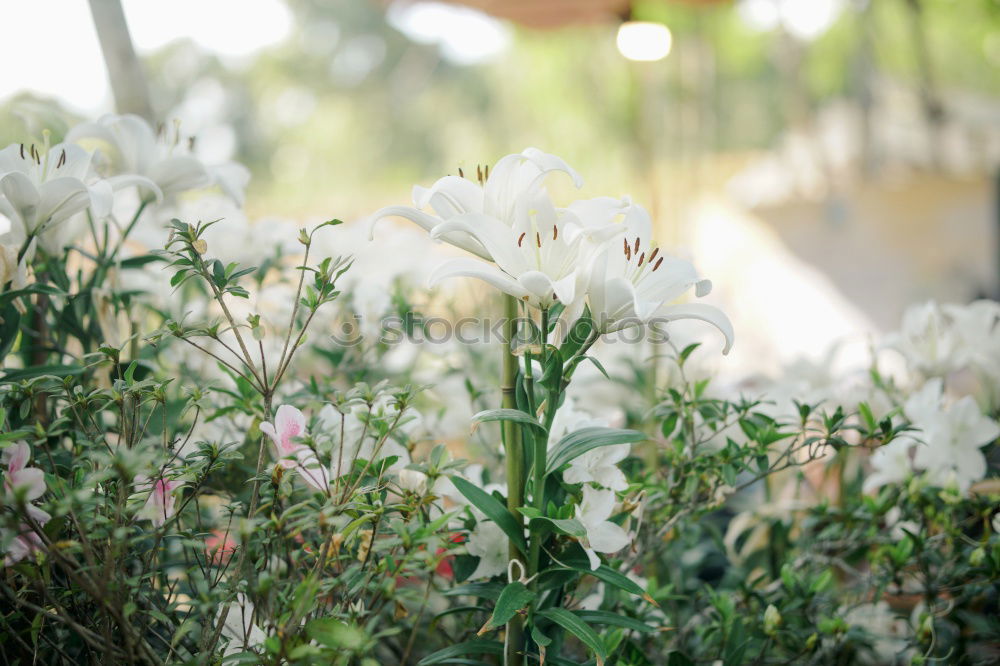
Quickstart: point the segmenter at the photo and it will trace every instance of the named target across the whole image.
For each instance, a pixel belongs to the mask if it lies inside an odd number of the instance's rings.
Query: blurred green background
[[[586,177],[585,196],[629,194],[655,211],[661,241],[690,249],[739,323],[772,317],[765,302],[786,311],[774,326],[794,328],[803,348],[820,348],[840,334],[891,328],[907,303],[928,298],[963,301],[998,292],[996,186],[1000,149],[1000,4],[997,0],[785,0],[691,1],[553,0],[484,2],[505,16],[492,16],[458,3],[300,0],[126,0],[121,4],[148,83],[153,117],[180,122],[207,160],[238,159],[254,172],[246,206],[250,217],[361,219],[385,203],[409,203],[410,186],[532,146],[562,156]],[[116,107],[86,0],[38,0],[4,5],[6,24],[23,26],[0,45],[6,72],[0,94],[0,141],[15,142]],[[667,25],[672,37],[669,55],[655,62],[630,62],[615,45],[619,26],[628,18]],[[804,301],[819,303],[814,314],[799,307]],[[542,20],[518,21],[518,11]]]

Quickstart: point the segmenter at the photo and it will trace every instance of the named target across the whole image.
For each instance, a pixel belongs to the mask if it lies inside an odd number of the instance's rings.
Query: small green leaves
[[[479,631],[477,635],[481,635],[504,625],[520,610],[524,608],[533,601],[536,595],[521,582],[515,581],[505,586],[498,599],[492,615],[487,622]]]

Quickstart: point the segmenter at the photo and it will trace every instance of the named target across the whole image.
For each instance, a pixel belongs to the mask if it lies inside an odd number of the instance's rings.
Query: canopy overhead
[[[482,11],[498,18],[505,19],[527,27],[546,29],[558,28],[566,25],[607,22],[618,22],[628,16],[633,0],[443,0],[451,4],[462,5]],[[721,4],[731,0],[664,0],[675,4],[704,5]],[[389,0],[383,0],[388,4]]]

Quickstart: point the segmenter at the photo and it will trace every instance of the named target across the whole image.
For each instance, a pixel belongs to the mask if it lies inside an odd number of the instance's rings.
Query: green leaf
[[[533,529],[537,524],[541,523],[550,525],[556,532],[578,538],[582,538],[586,536],[586,530],[582,524],[577,519],[555,519],[542,516],[533,517],[528,523]]]
[[[472,583],[451,588],[442,593],[446,596],[471,596],[496,601],[498,600],[504,586],[504,584],[499,582],[487,582],[483,583]]]
[[[515,581],[505,586],[497,601],[492,616],[479,631],[478,636],[504,625],[520,610],[528,605],[536,596],[534,592],[530,590],[521,582]]]
[[[640,597],[658,607],[658,605],[644,589],[626,576],[602,564],[595,570],[591,570],[588,559],[584,556],[561,557],[561,562],[576,571],[591,575],[617,588]]]
[[[523,554],[527,554],[527,546],[525,541],[523,525],[512,515],[508,509],[491,495],[460,476],[450,476],[451,480],[458,490],[475,506],[500,527]]]
[[[604,611],[577,611],[576,615],[589,624],[601,624],[620,627],[633,630],[642,633],[650,633],[658,630],[636,619],[615,613]]]
[[[538,612],[537,615],[551,621],[560,626],[575,636],[589,648],[596,656],[598,666],[602,666],[607,657],[604,645],[597,633],[574,613],[562,608],[551,608]]]
[[[584,453],[595,448],[625,443],[631,443],[646,440],[646,435],[638,431],[600,427],[587,427],[572,432],[561,439],[549,453],[546,473],[550,474]]]
[[[541,432],[545,434],[546,430],[537,420],[527,413],[517,409],[501,408],[481,411],[472,417],[473,425],[473,430],[478,427],[479,423],[498,421],[511,421],[535,427]]]
[[[85,369],[81,366],[77,365],[40,365],[11,371],[6,374],[0,379],[0,383],[8,383],[41,376],[52,376],[61,377],[83,373]]]
[[[437,651],[425,657],[417,663],[417,666],[429,666],[433,664],[452,663],[452,658],[475,654],[502,655],[504,650],[503,644],[497,641],[479,640],[465,642],[452,645]]]

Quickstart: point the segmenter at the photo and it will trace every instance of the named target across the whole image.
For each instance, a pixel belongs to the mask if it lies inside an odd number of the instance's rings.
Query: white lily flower
[[[591,569],[595,570],[601,565],[597,553],[614,553],[627,546],[630,542],[628,534],[622,527],[608,520],[614,512],[615,498],[615,491],[598,489],[586,484],[583,488],[583,499],[576,509],[576,518],[583,526],[586,531],[586,537],[582,544],[590,563]]]
[[[623,491],[629,486],[624,474],[616,465],[629,456],[631,444],[625,443],[592,449],[572,460],[563,477],[566,482],[571,484],[592,482],[603,487],[616,491]]]
[[[472,223],[484,217],[490,218],[511,228],[515,227],[515,219],[524,214],[525,201],[532,200],[542,191],[543,181],[551,173],[559,171],[569,174],[577,188],[582,187],[582,178],[562,159],[534,148],[527,148],[522,153],[507,155],[499,161],[491,172],[487,169],[483,186],[463,177],[447,176],[438,180],[429,188],[415,186],[413,190],[414,207],[391,206],[380,209],[371,217],[370,226],[373,235],[375,223],[384,218],[396,216],[411,220],[431,233],[443,222],[460,218]],[[453,229],[436,237],[489,261],[495,258],[479,239],[459,229]],[[435,214],[423,212],[429,206]]]
[[[469,536],[466,546],[466,550],[470,555],[479,557],[478,565],[468,579],[473,580],[480,578],[490,578],[506,572],[508,563],[508,538],[500,527],[493,522],[484,520],[479,520]]]
[[[468,213],[439,224],[430,232],[433,239],[459,232],[479,242],[493,260],[493,264],[469,258],[454,259],[440,266],[430,277],[430,287],[444,279],[461,276],[478,278],[534,307],[546,309],[561,301],[571,311],[582,311],[586,256],[583,235],[566,233],[567,214],[557,210],[544,193],[537,193],[530,201],[530,207],[513,227],[487,215]]]
[[[52,245],[53,230],[77,214],[89,208],[95,217],[104,217],[109,213],[113,198],[112,187],[106,180],[91,181],[91,154],[76,145],[64,143],[40,150],[34,145],[27,148],[22,144],[13,144],[0,151],[0,215],[8,219],[5,225],[0,222],[0,233],[4,242],[20,246],[31,235],[37,236],[45,246]]]
[[[724,313],[715,307],[697,303],[668,305],[694,286],[697,297],[707,295],[711,289],[711,282],[699,277],[690,262],[661,253],[651,242],[652,225],[647,212],[640,206],[632,204],[623,223],[625,235],[620,246],[616,242],[600,252],[594,262],[589,281],[588,300],[592,316],[600,332],[607,333],[646,323],[655,317],[664,321],[680,319],[699,319],[714,325],[723,333],[726,343],[723,352],[727,354],[733,343],[734,334],[731,323]]]
[[[96,121],[77,125],[67,135],[67,141],[98,140],[110,146],[117,163],[118,174],[108,179],[116,189],[127,186],[135,185],[152,193],[157,199],[177,193],[219,185],[223,192],[239,205],[243,204],[245,187],[249,179],[249,170],[233,162],[218,166],[207,166],[191,152],[190,141],[182,140],[178,131],[172,140],[166,137],[159,138],[150,125],[141,117],[130,114],[121,115],[107,114]]]

